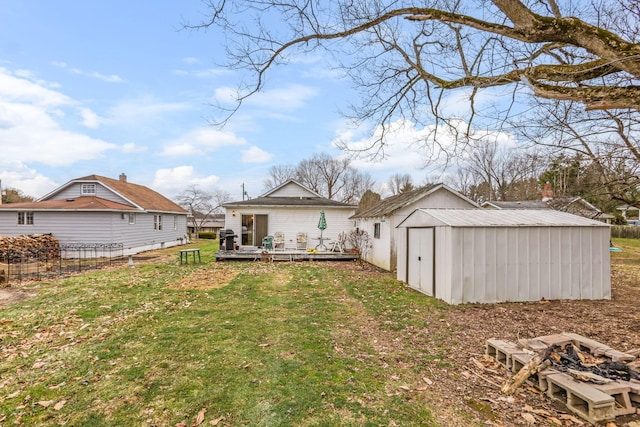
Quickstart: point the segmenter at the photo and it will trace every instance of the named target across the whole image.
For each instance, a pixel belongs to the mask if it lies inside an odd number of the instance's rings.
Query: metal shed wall
[[[494,216],[471,220],[475,225],[470,225],[468,219],[455,220],[458,214],[450,211],[420,210],[413,213],[404,223],[407,233],[413,228],[433,227],[435,231],[434,236],[435,296],[451,304],[470,303],[488,303],[508,301],[535,301],[543,299],[607,299],[611,298],[609,240],[610,236],[609,227],[576,218],[575,223],[571,226],[572,216],[551,214],[536,217],[527,224],[527,213],[509,217],[504,214],[497,215],[511,225],[501,226]],[[407,282],[412,263],[420,262],[409,245],[399,248],[398,279]],[[563,225],[552,225],[554,220]]]

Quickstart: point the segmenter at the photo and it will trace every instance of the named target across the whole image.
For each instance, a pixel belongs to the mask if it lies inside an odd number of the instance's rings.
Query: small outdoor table
[[[201,262],[200,248],[194,248],[192,249],[183,249],[179,251],[180,257],[180,264],[186,263],[187,265],[189,262],[189,254],[193,254],[193,260],[194,264],[196,261],[196,257],[197,255],[197,260],[200,264]]]
[[[314,238],[315,240],[319,240],[319,244],[315,246],[315,249],[319,251],[327,251],[327,247],[324,243],[324,242],[328,242],[332,239],[323,237],[317,237],[319,238]]]

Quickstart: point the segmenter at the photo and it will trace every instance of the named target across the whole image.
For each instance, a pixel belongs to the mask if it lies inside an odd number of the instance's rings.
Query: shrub
[[[198,238],[203,239],[216,239],[217,237],[217,236],[216,232],[201,232],[198,234]]]

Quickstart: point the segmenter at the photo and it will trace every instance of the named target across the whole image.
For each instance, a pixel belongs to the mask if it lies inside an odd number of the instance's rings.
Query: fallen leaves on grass
[[[201,290],[218,289],[227,285],[238,275],[240,271],[238,267],[230,264],[216,263],[213,267],[194,271],[193,273],[171,284],[169,288],[178,289],[197,289]]]

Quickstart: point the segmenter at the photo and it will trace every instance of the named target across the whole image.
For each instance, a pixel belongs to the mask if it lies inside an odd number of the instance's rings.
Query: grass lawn
[[[640,296],[640,240],[614,239],[623,252],[611,253],[613,298],[605,301],[556,301],[450,306],[408,289],[389,273],[363,269],[353,262],[319,262],[273,263],[213,262],[218,241],[200,241],[203,264],[179,265],[177,247],[160,251],[131,269],[126,266],[50,281],[12,284],[18,294],[30,293],[31,297],[0,308],[0,426],[260,426],[445,426],[522,425],[535,418],[537,425],[582,425],[539,392],[525,387],[514,397],[504,397],[499,386],[512,374],[482,358],[487,338],[514,340],[569,331],[587,336],[622,350],[640,347],[636,301]]]
[[[164,261],[83,274],[71,278],[17,285],[36,295],[19,303],[0,308],[0,425],[140,426],[245,425],[255,426],[408,425],[435,425],[427,371],[445,367],[446,336],[436,337],[433,349],[394,347],[393,334],[425,326],[421,312],[451,310],[445,305],[408,290],[387,274],[369,275],[353,263],[341,267],[333,263],[213,263],[218,241],[200,241],[204,264],[178,265],[177,249],[168,249]]]

